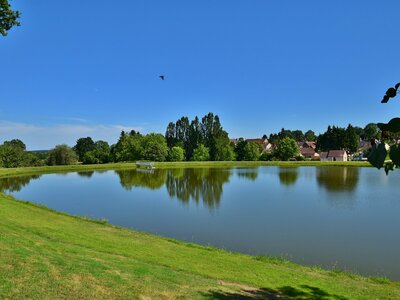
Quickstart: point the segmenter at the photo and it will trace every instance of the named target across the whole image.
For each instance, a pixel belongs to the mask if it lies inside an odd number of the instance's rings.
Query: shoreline
[[[277,297],[295,299],[306,299],[314,297],[313,291],[319,291],[329,299],[362,299],[367,292],[371,297],[382,299],[400,298],[400,282],[378,277],[367,277],[338,270],[323,269],[319,267],[304,266],[278,257],[254,256],[177,240],[113,225],[105,221],[76,216],[54,210],[42,205],[18,199],[0,192],[0,225],[2,229],[0,243],[0,297],[10,298],[23,295],[32,295],[31,288],[37,288],[31,278],[26,278],[22,281],[29,294],[14,291],[14,287],[22,278],[6,272],[5,265],[18,269],[19,261],[23,260],[22,273],[31,274],[37,263],[32,264],[30,260],[46,261],[51,267],[36,272],[47,278],[41,282],[41,292],[32,298],[63,295],[87,298],[130,298],[131,294],[126,290],[133,281],[139,290],[144,292],[131,298],[158,297],[167,291],[173,291],[173,297],[208,299],[223,297],[246,297],[256,292],[263,297]],[[134,164],[114,164],[110,165],[98,165],[34,168],[37,174],[39,170],[51,173],[70,171],[108,170],[135,168]],[[66,277],[82,276],[79,281],[91,286],[90,291],[73,281],[66,281],[61,294],[59,286],[53,287],[53,268],[59,273],[67,273]],[[32,174],[32,168],[13,169],[11,177]],[[242,163],[235,167],[256,167],[267,164]],[[128,282],[116,280],[114,274],[123,274],[123,278],[130,278]],[[175,167],[193,167],[193,164],[174,163]],[[135,269],[137,264],[141,265],[140,270],[146,269],[145,275]],[[4,171],[0,169],[0,177],[5,177]],[[200,168],[206,164],[195,164]],[[165,168],[169,165],[164,164],[159,168]],[[25,261],[25,253],[30,253]],[[93,278],[97,278],[94,287]],[[106,289],[107,293],[98,290]],[[295,164],[295,167],[305,165]]]
[[[373,167],[367,162],[337,162],[289,161],[270,161],[266,162],[262,161],[213,161],[209,162],[155,162],[154,164],[155,168],[201,168],[246,167],[259,167],[264,166],[287,167]],[[0,178],[30,175],[41,174],[87,171],[105,170],[119,170],[136,169],[135,163],[131,162],[124,162],[122,163],[94,164],[80,164],[76,165],[54,166],[25,167],[15,168],[0,168]]]

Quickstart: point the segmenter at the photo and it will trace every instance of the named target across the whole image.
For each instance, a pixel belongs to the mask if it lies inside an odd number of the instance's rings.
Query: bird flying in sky
[[[161,80],[165,80],[165,76],[164,75],[160,75],[159,77]]]

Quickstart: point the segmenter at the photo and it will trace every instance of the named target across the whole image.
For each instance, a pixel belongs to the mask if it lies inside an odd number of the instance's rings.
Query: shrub
[[[183,148],[179,146],[175,146],[170,149],[169,148],[168,156],[168,160],[172,162],[181,161],[183,161],[185,157],[185,152]]]

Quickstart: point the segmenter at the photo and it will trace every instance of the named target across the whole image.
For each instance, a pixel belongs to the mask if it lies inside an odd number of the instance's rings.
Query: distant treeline
[[[17,139],[6,141],[0,146],[0,166],[8,168],[13,167],[52,165],[65,165],[81,163],[88,164],[100,164],[112,162],[124,162],[141,160],[156,161],[222,161],[245,160],[249,161],[262,160],[285,160],[292,159],[303,160],[304,158],[300,155],[298,142],[311,141],[316,142],[317,150],[323,151],[341,149],[354,153],[358,151],[360,140],[380,139],[380,132],[376,124],[369,124],[363,128],[350,125],[346,128],[329,126],[326,132],[317,136],[311,129],[304,133],[300,130],[288,130],[283,128],[280,132],[249,140],[242,138],[230,140],[227,132],[223,128],[217,114],[209,113],[200,119],[196,116],[191,122],[186,116],[181,118],[175,122],[170,122],[166,129],[165,135],[154,133],[144,135],[133,130],[129,132],[122,131],[117,143],[110,146],[107,141],[95,141],[90,137],[79,138],[73,148],[66,145],[57,145],[54,149],[47,151],[27,151],[24,143]],[[271,147],[264,147],[269,143]]]

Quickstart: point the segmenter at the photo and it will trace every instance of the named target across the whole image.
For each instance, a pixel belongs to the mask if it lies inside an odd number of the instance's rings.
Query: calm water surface
[[[392,172],[389,177],[376,169],[336,167],[327,168],[305,167],[294,168],[260,167],[256,168],[212,169],[178,169],[146,171],[110,171],[58,174],[4,179],[0,179],[0,188],[19,198],[42,204],[54,209],[72,214],[107,220],[113,224],[187,241],[210,245],[250,254],[281,256],[302,264],[317,265],[327,268],[339,268],[371,276],[385,276],[400,281],[400,172]]]

